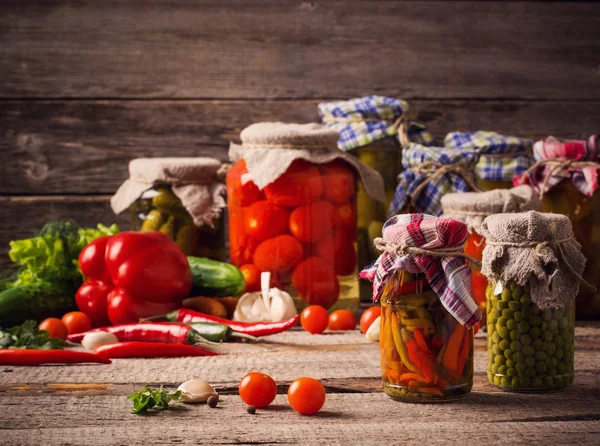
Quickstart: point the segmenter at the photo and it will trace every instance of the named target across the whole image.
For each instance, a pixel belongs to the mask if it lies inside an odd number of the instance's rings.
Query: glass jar
[[[574,328],[575,314],[573,301],[565,309],[541,310],[531,299],[529,293],[529,285],[522,287],[512,283],[497,287],[495,283],[491,282],[487,292],[488,360],[488,376],[490,383],[504,390],[513,391],[540,391],[561,389],[570,386],[574,379]]]
[[[375,261],[379,255],[373,245],[374,238],[380,236],[386,217],[388,206],[370,197],[365,191],[363,185],[359,184],[357,194],[357,221],[358,265],[360,270]],[[381,174],[383,179],[388,204],[393,198],[398,174],[402,170],[401,157],[401,150],[396,136],[384,138],[372,143],[360,147],[351,151],[358,159]],[[360,282],[360,300],[364,302],[371,302],[372,296],[372,288],[368,282]]]
[[[509,189],[513,187],[512,181],[504,181],[502,180],[496,181],[481,179],[477,174],[475,178],[477,184],[482,190],[487,191],[498,189]]]
[[[225,245],[224,213],[214,223],[214,227],[207,226],[199,227],[193,224],[192,218],[182,204],[180,199],[172,193],[170,185],[163,185],[154,187],[144,192],[130,207],[131,230],[136,231],[158,231],[169,235],[182,249],[186,255],[204,257],[225,262],[227,256]]]
[[[486,292],[488,285],[488,280],[481,272],[481,266],[469,261],[472,272],[471,276],[473,296],[479,307],[482,312],[482,318],[480,322],[481,326],[485,329],[486,325]],[[485,247],[485,237],[473,231],[470,231],[465,242],[464,252],[476,260],[480,262],[482,261],[483,251]]]
[[[382,306],[380,337],[381,360],[383,387],[385,394],[397,400],[407,402],[428,402],[452,400],[470,393],[473,383],[473,329],[466,330],[443,306],[437,296],[430,288],[423,274],[412,274],[398,270],[386,284],[380,301]]]
[[[230,261],[244,271],[255,271],[254,277],[259,277],[261,272],[270,271],[272,280],[271,285],[286,291],[292,296],[299,310],[310,304],[317,304],[329,309],[345,308],[355,312],[358,308],[359,295],[357,274],[356,241],[356,174],[353,168],[339,159],[325,164],[314,164],[304,160],[295,160],[283,175],[260,191],[253,182],[247,170],[244,160],[240,158],[227,173]]]
[[[575,237],[582,246],[582,251],[588,260],[582,276],[587,282],[595,287],[596,292],[582,286],[576,299],[577,318],[586,319],[600,319],[600,313],[600,260],[600,191],[596,191],[591,198],[583,194],[573,185],[572,180],[564,180],[544,194],[542,201],[542,211],[557,213],[568,216],[571,220]]]

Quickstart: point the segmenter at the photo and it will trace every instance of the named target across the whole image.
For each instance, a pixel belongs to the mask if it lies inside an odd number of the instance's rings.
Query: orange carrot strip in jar
[[[412,380],[427,384],[428,382],[424,377],[418,374],[414,373],[405,373],[399,376],[399,381],[402,382],[406,382]]]
[[[456,323],[454,330],[451,335],[447,343],[447,346],[442,362],[444,366],[448,371],[456,373],[458,370],[458,359],[461,346],[465,330],[464,326],[460,323]]]

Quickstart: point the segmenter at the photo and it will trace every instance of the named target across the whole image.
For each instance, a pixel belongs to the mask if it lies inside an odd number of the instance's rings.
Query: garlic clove
[[[263,316],[266,312],[261,294],[257,292],[244,293],[239,299],[233,316],[233,320],[246,322],[259,321],[264,320]]]
[[[380,333],[380,324],[381,316],[379,316],[373,321],[367,330],[365,334],[366,338],[370,341],[373,342],[377,342],[379,341]]]
[[[112,333],[107,332],[103,331],[97,331],[88,333],[83,338],[81,343],[83,347],[89,350],[93,350],[99,346],[117,343],[120,341],[117,336]]]
[[[280,322],[294,317],[297,313],[296,307],[291,297],[288,293],[273,287],[268,294],[271,296],[271,309],[270,313],[272,322]]]
[[[186,381],[177,388],[182,392],[182,401],[188,403],[205,403],[209,397],[214,396],[219,397],[218,393],[207,382],[198,379]]]

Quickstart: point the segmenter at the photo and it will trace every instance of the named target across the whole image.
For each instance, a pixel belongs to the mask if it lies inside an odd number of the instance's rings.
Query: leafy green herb
[[[181,391],[170,391],[166,390],[161,386],[159,389],[153,390],[147,385],[145,388],[130,395],[128,397],[133,403],[134,408],[132,410],[132,414],[143,414],[151,409],[159,411],[167,409],[170,401],[179,401],[181,398]]]
[[[5,331],[0,328],[0,348],[7,348],[11,347],[16,348],[49,350],[50,349],[62,349],[66,346],[66,342],[57,338],[51,338],[47,331],[38,329],[36,322],[32,320],[27,320],[22,325],[17,326]]]

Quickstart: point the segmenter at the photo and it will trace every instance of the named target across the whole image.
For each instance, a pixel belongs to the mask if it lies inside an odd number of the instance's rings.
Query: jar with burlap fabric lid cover
[[[129,177],[120,187],[111,199],[111,206],[116,215],[129,208],[131,220],[131,229],[137,231],[158,231],[168,234],[182,249],[186,254],[210,258],[222,261],[226,260],[224,215],[223,210],[226,206],[224,176],[220,171],[222,164],[218,159],[200,157],[198,158],[140,158],[132,160],[129,164]]]
[[[388,97],[372,95],[346,100],[322,102],[317,107],[323,125],[339,132],[338,146],[341,150],[349,152],[380,173],[384,181],[387,203],[381,203],[371,198],[360,184],[357,193],[357,223],[358,263],[359,269],[373,262],[379,256],[372,244],[372,240],[379,234],[386,219],[387,208],[393,197],[397,182],[397,176],[402,169],[401,158],[401,150],[411,142],[427,145],[433,143],[433,138],[424,125],[411,119],[409,105],[406,101]],[[360,282],[361,301],[369,302],[371,291],[368,282]]]
[[[263,271],[271,273],[271,285],[290,292],[299,310],[308,304],[318,304],[330,309],[341,308],[357,310],[359,293],[356,272],[356,188],[359,180],[367,194],[384,203],[385,196],[382,178],[376,171],[337,147],[338,133],[318,124],[256,123],[241,131],[241,144],[231,143],[230,157],[234,163],[227,176],[230,246],[231,261],[240,268],[247,278],[247,290],[260,289],[258,278]]]
[[[486,218],[482,225],[482,232],[486,239],[486,246],[483,253],[482,272],[490,281],[487,297],[488,355],[488,375],[490,382],[504,390],[513,391],[543,391],[563,388],[572,384],[574,376],[574,300],[580,287],[589,286],[581,276],[586,260],[581,251],[581,246],[575,239],[570,220],[562,215],[530,211],[525,213],[492,215]]]
[[[583,252],[587,259],[587,264],[582,276],[597,289],[600,288],[600,218],[600,192],[598,192],[598,181],[600,169],[600,141],[598,135],[593,135],[585,140],[562,140],[552,137],[535,142],[533,150],[536,163],[521,176],[515,179],[515,185],[526,184],[534,188],[542,201],[542,209],[546,212],[559,213],[568,216],[571,220],[576,239],[581,243]],[[577,318],[588,319],[600,319],[600,292],[582,288],[575,302]]]
[[[482,234],[481,227],[486,217],[494,214],[524,212],[532,210],[540,211],[541,203],[532,188],[528,186],[520,186],[510,189],[499,189],[483,192],[471,192],[446,194],[441,199],[444,217],[456,219],[465,223],[469,232],[465,245],[465,253],[479,261],[482,261],[482,254],[485,247],[485,238]],[[472,273],[473,295],[483,313],[482,324],[485,331],[486,292],[488,284],[487,278],[481,272],[480,265],[471,262]]]

